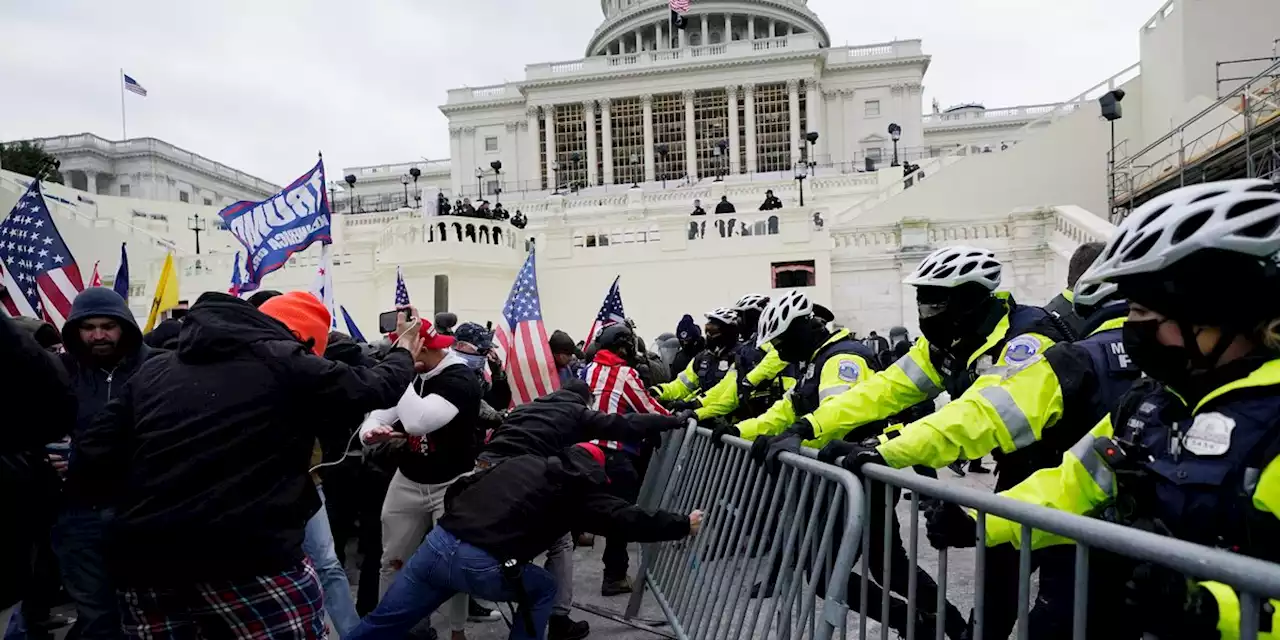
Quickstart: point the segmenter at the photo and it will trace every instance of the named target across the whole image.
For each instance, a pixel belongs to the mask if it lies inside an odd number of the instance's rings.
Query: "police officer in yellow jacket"
[[[769,297],[759,294],[746,294],[731,307],[737,312],[741,340],[735,351],[733,368],[715,387],[707,391],[700,399],[697,415],[700,420],[723,417],[739,420],[759,416],[771,406],[796,382],[794,372],[788,370],[788,364],[781,359],[771,344],[757,345],[757,336],[760,315],[770,302]]]
[[[1237,180],[1189,186],[1154,198],[1129,215],[1081,282],[1114,282],[1132,306],[1123,331],[1127,356],[1149,377],[1124,396],[1109,415],[1067,453],[1058,467],[1042,470],[1001,495],[1161,532],[1187,541],[1227,549],[1274,562],[1280,559],[1280,398],[1280,238],[1280,188],[1264,180]],[[1236,592],[1228,585],[1183,576],[1172,570],[1110,556],[1104,565],[1091,553],[1091,578],[1100,568],[1121,593],[1091,592],[1090,607],[1107,609],[1088,618],[1131,622],[1136,631],[1177,638],[1238,638],[1241,610]],[[1031,543],[1035,548],[1066,542],[1053,534],[1037,532],[1031,541],[1021,540],[1020,524],[989,516],[986,528],[988,546]],[[969,517],[949,517],[929,524],[931,540],[972,545],[975,525]],[[1256,624],[1262,638],[1280,638],[1280,601],[1265,602]]]
[[[854,441],[880,434],[874,423],[947,391],[954,402],[1000,383],[1003,369],[1032,361],[1063,336],[1056,322],[1041,308],[1017,304],[1008,293],[994,291],[1001,282],[1002,266],[990,250],[963,246],[942,248],[930,254],[904,282],[916,287],[920,329],[923,335],[907,354],[885,370],[863,382],[857,388],[822,405],[807,418],[819,445],[842,438]]]
[[[963,456],[974,460],[996,450],[1006,455],[1001,464],[1006,484],[1018,483],[1036,470],[1056,466],[1065,451],[1104,417],[1141,374],[1124,351],[1121,328],[1129,305],[1118,298],[1115,284],[1088,283],[1075,289],[1076,311],[1087,319],[1081,329],[1089,336],[1078,342],[1059,342],[1041,354],[1001,369],[999,382],[974,394],[967,394],[921,419],[863,443],[833,442],[824,447],[818,458],[829,463],[843,456],[845,468],[858,472],[863,464],[874,463],[899,468],[918,465],[940,468]],[[1074,575],[1074,551],[1069,546],[1036,551],[1031,560],[1040,573],[1038,596],[1029,620],[1032,638],[1070,637]],[[1014,549],[996,549],[986,555],[984,638],[1007,638],[1015,622],[1018,581],[1018,556]]]
[[[650,389],[651,394],[674,410],[684,410],[696,407],[699,391],[712,388],[722,380],[732,367],[734,350],[738,342],[737,313],[728,308],[717,308],[705,314],[707,322],[704,328],[706,339],[706,348],[695,356],[683,372],[679,373],[673,381]]]

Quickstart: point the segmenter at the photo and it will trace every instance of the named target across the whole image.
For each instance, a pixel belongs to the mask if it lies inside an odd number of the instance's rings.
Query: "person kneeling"
[[[445,515],[405,566],[376,609],[365,618],[348,639],[401,638],[414,625],[459,591],[487,600],[518,603],[521,611],[511,627],[510,639],[544,638],[557,586],[550,572],[529,563],[572,529],[648,542],[679,539],[698,532],[704,513],[647,512],[607,493],[603,451],[591,443],[578,443],[551,456],[519,455],[454,482],[445,496]]]

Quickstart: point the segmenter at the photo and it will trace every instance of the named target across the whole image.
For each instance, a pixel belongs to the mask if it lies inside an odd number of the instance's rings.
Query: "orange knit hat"
[[[300,341],[314,340],[313,351],[316,355],[323,356],[327,346],[331,320],[330,312],[319,299],[309,292],[299,291],[291,291],[267,300],[258,308],[261,312],[282,322],[299,337]]]

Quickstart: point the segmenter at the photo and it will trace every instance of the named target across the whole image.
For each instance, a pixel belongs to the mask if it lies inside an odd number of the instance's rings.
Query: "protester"
[[[449,312],[440,312],[435,314],[434,319],[434,327],[437,332],[445,336],[452,336],[454,329],[458,323],[458,318],[456,314]]]
[[[152,354],[123,298],[110,288],[94,287],[83,291],[74,299],[71,312],[61,331],[66,352],[60,358],[78,402],[76,426],[72,434],[73,446],[90,427],[109,401],[119,396],[126,385]],[[86,504],[72,496],[58,518],[52,541],[67,592],[76,604],[77,618],[72,633],[81,638],[120,638],[120,621],[114,587],[104,559],[106,535],[114,513],[107,505]]]
[[[678,324],[676,334],[680,344],[680,350],[675,356],[670,366],[670,371],[684,371],[695,356],[705,348],[705,342],[703,338],[701,329],[691,315],[685,314]]]
[[[561,330],[554,330],[548,341],[549,345],[561,383],[581,377],[581,372],[584,366],[582,361],[588,359],[582,349],[576,345],[571,337],[565,332]]]
[[[532,454],[521,455],[458,481],[448,492],[446,515],[410,560],[404,574],[352,636],[358,640],[399,639],[419,619],[429,614],[458,591],[494,600],[516,602],[520,608],[508,637],[515,639],[545,638],[553,613],[559,578],[532,564],[532,560],[576,525],[596,533],[644,542],[674,540],[698,533],[703,517],[701,510],[686,515],[668,512],[649,513],[609,494],[604,452],[592,444],[577,444],[549,457]]]
[[[759,208],[760,211],[766,211],[780,209],[783,207],[781,200],[775,196],[773,191],[771,189],[766,191],[765,198]]]
[[[414,325],[400,321],[401,339],[379,366],[362,370],[319,358],[326,345],[331,316],[323,304],[311,294],[294,291],[278,298],[287,324],[258,312],[250,303],[222,293],[203,293],[185,320],[177,350],[156,356],[143,365],[87,430],[75,440],[68,478],[71,495],[87,506],[115,508],[108,561],[121,592],[123,629],[131,637],[325,637],[321,587],[302,549],[305,524],[321,504],[308,474],[308,459],[319,431],[343,427],[331,415],[376,409],[394,403],[413,376],[412,359],[422,344]]]
[[[503,206],[501,202],[497,202],[494,207],[493,212],[493,218],[496,220],[505,221],[509,219],[510,215]]]
[[[444,513],[444,494],[454,481],[474,468],[482,433],[478,423],[482,391],[479,381],[462,357],[450,348],[456,343],[453,337],[437,333],[430,323],[424,320],[421,324],[422,349],[416,359],[423,371],[403,392],[398,402],[391,408],[372,412],[361,427],[361,438],[367,445],[395,439],[405,441],[394,453],[397,469],[384,500],[381,517],[383,533],[382,565],[379,589],[384,596],[409,558]],[[466,596],[458,596],[447,613],[455,640],[465,638],[464,630],[468,612]]]
[[[437,198],[437,211],[438,215],[450,215],[451,207],[446,196],[441,192],[439,192]]]
[[[595,439],[642,441],[653,435],[685,425],[690,415],[666,416],[655,414],[606,414],[587,408],[594,396],[586,383],[576,377],[563,383],[560,389],[511,410],[500,428],[496,429],[477,460],[477,469],[491,468],[510,458],[527,454],[549,457],[570,445]],[[566,529],[566,534],[554,542],[547,551],[546,568],[555,575],[558,588],[550,619],[549,636],[552,640],[580,640],[590,634],[587,621],[574,621],[569,618],[573,597],[573,564],[572,541]]]
[[[55,326],[42,320],[21,316],[10,318],[19,330],[33,338],[41,348],[47,351],[56,352],[60,351],[62,340],[61,334]]]
[[[527,219],[521,211],[517,209],[511,221],[512,226],[518,229],[524,229],[527,224]]]
[[[0,401],[6,409],[6,421],[12,426],[0,440],[0,510],[5,519],[3,542],[0,546],[0,631],[6,629],[18,603],[31,595],[37,579],[32,572],[33,554],[43,539],[48,539],[53,518],[52,508],[57,502],[58,480],[45,455],[44,445],[63,439],[76,426],[77,402],[56,359],[16,322],[0,314],[0,385]]]
[[[715,209],[715,214],[735,213],[736,209],[732,203],[728,200],[727,196],[721,196],[721,198]]]

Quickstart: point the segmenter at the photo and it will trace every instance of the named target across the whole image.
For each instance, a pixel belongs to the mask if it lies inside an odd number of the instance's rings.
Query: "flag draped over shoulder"
[[[72,301],[85,286],[77,264],[57,229],[45,200],[38,180],[33,180],[24,194],[0,225],[0,274],[3,284],[2,307],[9,315],[41,318],[60,327],[69,315]]]
[[[506,367],[515,405],[523,404],[559,388],[559,380],[542,318],[537,284],[534,251],[530,251],[528,258],[518,273],[503,310],[506,331],[498,331],[498,340],[506,356]]]
[[[283,266],[290,256],[307,248],[314,242],[319,241],[326,245],[332,242],[330,227],[330,206],[325,185],[323,162],[319,161],[314,167],[273,197],[260,202],[237,202],[221,210],[219,214],[228,229],[245,248],[245,281],[240,290],[247,292],[257,289],[266,275]]]

